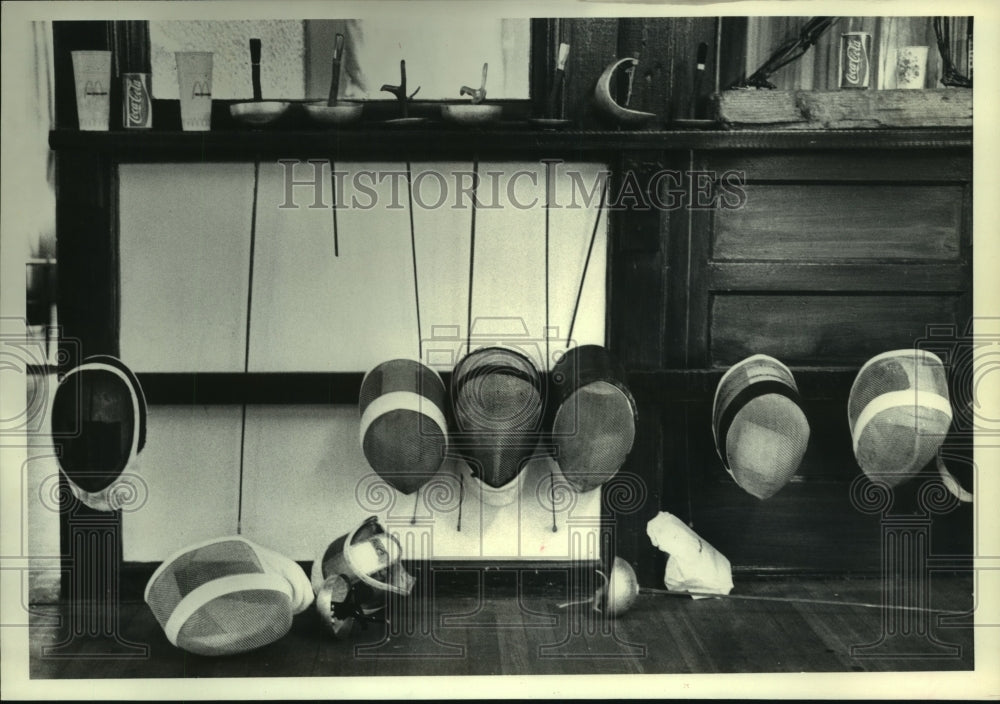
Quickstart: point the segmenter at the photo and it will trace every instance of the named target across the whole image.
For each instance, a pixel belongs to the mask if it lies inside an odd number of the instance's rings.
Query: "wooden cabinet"
[[[819,138],[814,148],[664,150],[632,163],[648,174],[664,169],[690,174],[682,191],[693,205],[656,215],[622,214],[622,219],[659,235],[627,242],[619,230],[612,272],[612,343],[631,367],[643,425],[627,469],[637,473],[650,466],[662,466],[662,475],[645,473],[651,497],[636,514],[621,521],[619,550],[642,565],[640,580],[652,582],[662,579],[663,560],[651,561],[644,523],[662,507],[682,517],[728,557],[737,570],[822,572],[877,571],[881,557],[881,516],[865,515],[851,497],[851,483],[861,475],[851,450],[846,411],[847,396],[858,367],[877,353],[917,345],[937,327],[964,331],[972,313],[971,156],[967,149],[925,144],[902,150],[879,148],[828,149]],[[725,368],[755,353],[771,354],[793,367],[813,433],[799,475],[776,496],[761,502],[740,490],[724,470],[715,449],[711,429],[711,406],[715,385]],[[971,510],[967,507],[936,519],[938,547],[954,554],[970,554]],[[915,483],[897,491],[897,511],[913,509]]]

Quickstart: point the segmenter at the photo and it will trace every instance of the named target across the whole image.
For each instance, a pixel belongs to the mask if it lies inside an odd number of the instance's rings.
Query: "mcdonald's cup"
[[[76,100],[79,128],[88,131],[107,131],[109,127],[111,64],[111,51],[72,51],[72,56],[76,93]]]
[[[178,80],[182,128],[186,131],[205,131],[210,130],[212,97],[212,78],[213,52],[175,52]]]

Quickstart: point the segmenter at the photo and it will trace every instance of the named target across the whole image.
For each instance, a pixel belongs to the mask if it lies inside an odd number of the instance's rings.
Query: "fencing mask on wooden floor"
[[[316,608],[324,625],[337,637],[347,637],[361,623],[386,607],[386,597],[392,593],[404,596],[410,594],[416,579],[401,565],[402,547],[396,537],[387,533],[374,516],[369,518],[356,529],[334,540],[314,561],[311,576],[311,586],[316,595]]]
[[[231,536],[211,540],[188,547],[170,557],[156,570],[146,586],[144,597],[172,645],[199,655],[219,656],[245,652],[272,643],[286,634],[291,627],[293,615],[304,611],[314,599],[309,580],[300,566],[290,559],[240,536]]]

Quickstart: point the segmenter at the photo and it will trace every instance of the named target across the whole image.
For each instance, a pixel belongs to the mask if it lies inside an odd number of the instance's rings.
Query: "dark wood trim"
[[[581,157],[622,152],[673,149],[804,150],[874,149],[891,150],[921,148],[933,149],[972,148],[972,131],[967,129],[811,131],[750,130],[746,131],[682,131],[536,130],[523,126],[487,130],[426,128],[401,129],[361,127],[336,131],[307,129],[285,130],[219,130],[202,133],[152,130],[136,131],[82,132],[72,128],[50,131],[49,146],[56,151],[85,150],[115,155],[120,160],[134,161],[157,160],[169,162],[244,157],[250,154],[283,157],[329,155],[338,158],[426,157],[443,159],[457,155],[510,156],[520,155]]]
[[[762,150],[717,151],[706,155],[705,168],[719,172],[734,170],[744,174],[747,183],[841,183],[848,182],[895,183],[938,183],[971,182],[972,168],[968,147],[956,148],[953,154],[942,154],[942,149],[928,148],[903,151],[878,148],[862,150],[852,154],[850,159],[839,158],[817,159],[813,150],[775,152]]]
[[[60,367],[64,369],[77,364],[84,357],[96,354],[118,355],[118,308],[117,283],[118,275],[116,170],[107,156],[96,151],[74,151],[57,155],[56,166],[57,197],[56,210],[56,232],[59,263],[57,300],[62,331]]]
[[[427,576],[432,572],[434,593],[461,596],[478,596],[485,590],[494,595],[512,596],[518,594],[533,596],[557,596],[561,598],[587,598],[593,594],[594,586],[600,582],[594,572],[601,568],[601,561],[545,561],[515,560],[502,562],[479,560],[435,560],[430,564],[421,561],[403,560],[403,567],[414,576]],[[120,602],[142,602],[146,584],[162,562],[146,562],[126,561],[121,564],[120,577]],[[425,593],[432,587],[418,577],[414,586],[414,595]],[[299,565],[308,576],[311,572],[313,561],[298,561]],[[567,587],[575,588],[572,596],[567,596]]]
[[[573,120],[574,125],[590,129],[602,126],[601,116],[595,111],[592,98],[597,79],[607,65],[618,57],[619,18],[606,17],[588,17],[584,18],[568,18],[560,20],[560,38],[572,46],[566,69],[565,92],[565,117]]]
[[[136,374],[150,405],[331,404],[356,405],[364,373],[359,372],[336,373],[330,372],[249,373],[233,372],[141,373]],[[719,368],[696,368],[690,369],[668,368],[631,368],[628,372],[628,383],[632,389],[654,390],[659,397],[677,400],[694,400],[710,398],[725,369]],[[793,367],[802,396],[823,398],[845,396],[858,369],[854,367]],[[441,375],[446,385],[450,384],[450,373]]]
[[[551,86],[559,40],[558,19],[532,18],[530,24],[529,91],[532,115],[539,116],[546,115],[548,96]]]
[[[967,287],[959,301],[958,313],[960,321],[969,321],[970,327],[973,320],[974,303],[973,299],[975,288],[973,277],[973,196],[974,188],[971,179],[963,187],[961,228],[960,241],[960,257],[964,264],[964,279],[967,283]],[[971,158],[969,166],[971,172]],[[972,383],[970,378],[967,383]]]
[[[808,263],[792,264],[784,262],[727,262],[713,261],[707,264],[707,288],[716,292],[787,292],[797,291],[820,292],[919,293],[957,293],[965,291],[968,287],[966,267],[961,263],[934,264],[901,262],[897,263]]]
[[[640,393],[661,399],[668,398],[673,402],[695,401],[710,402],[726,368],[636,370],[628,372],[628,384],[633,393]],[[846,400],[853,382],[858,372],[859,367],[790,367],[802,398],[813,400],[825,399]]]
[[[691,289],[689,284],[690,264],[689,254],[690,248],[689,231],[690,212],[686,207],[667,211],[661,224],[661,244],[664,254],[663,273],[665,284],[664,288],[665,326],[667,332],[663,341],[663,362],[665,367],[680,368],[688,366],[688,308]],[[670,169],[686,173],[690,169],[692,155],[686,151],[667,152],[665,161]],[[659,195],[664,202],[671,185],[664,182],[660,185],[664,192]],[[681,186],[685,193],[689,193],[689,178],[684,176]]]
[[[329,373],[321,372],[257,373],[227,372],[145,373],[139,372],[137,376],[149,403],[154,405],[305,404],[357,404],[363,373]]]
[[[718,196],[718,174],[708,174],[704,154],[693,155],[687,175],[689,200],[687,209],[688,219],[688,290],[687,329],[688,341],[685,366],[698,368],[707,366],[710,358],[711,342],[710,338],[712,297],[707,284],[709,280],[708,269],[711,260],[714,237],[714,217],[718,206],[714,205]],[[706,178],[711,185],[711,193],[706,192]],[[705,207],[706,195],[711,206]]]
[[[720,51],[718,55],[720,59],[719,76],[717,90],[725,89],[743,80],[747,76],[746,53],[748,17],[721,17],[720,22]]]

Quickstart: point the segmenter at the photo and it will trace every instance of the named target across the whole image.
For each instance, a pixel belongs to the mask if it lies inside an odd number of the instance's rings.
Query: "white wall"
[[[322,165],[318,208],[312,186],[294,188],[295,208],[286,208],[285,167],[273,162],[260,164],[255,212],[253,164],[133,164],[121,166],[121,354],[136,372],[243,371],[246,360],[246,309],[250,297],[249,371],[365,371],[388,358],[417,355],[423,338],[424,360],[445,371],[462,355],[467,332],[471,210],[451,186],[472,164],[412,164],[412,179],[424,186],[413,210],[421,325],[418,336],[405,164],[336,164],[348,183],[362,170],[400,173],[377,184],[374,208],[363,191],[346,186],[339,202],[359,204],[337,210],[338,257],[334,253],[330,165]],[[357,526],[367,515],[377,515],[414,550],[452,559],[564,559],[596,550],[592,534],[600,511],[599,490],[578,497],[568,490],[552,461],[533,461],[524,471],[525,481],[517,500],[501,508],[482,504],[461,461],[448,459],[430,488],[419,496],[398,496],[368,466],[360,450],[358,410],[353,406],[251,406],[246,409],[245,441],[241,447],[243,408],[151,406],[147,446],[134,470],[144,478],[149,492],[143,505],[124,514],[125,560],[154,561],[194,541],[235,532],[240,516],[243,533],[296,559],[310,560],[333,539]],[[545,174],[542,164],[481,163],[483,204],[477,211],[472,317],[481,343],[515,322],[538,351],[536,362],[545,364]],[[598,208],[594,206],[549,210],[549,353],[563,348]],[[601,216],[572,343],[604,343],[606,218]],[[559,165],[555,188],[558,204],[570,204],[569,168],[577,168],[588,187],[601,168],[595,164]],[[449,183],[445,206],[430,208],[439,198],[439,179],[419,175],[434,169]],[[304,163],[292,173],[298,182],[313,178],[312,167]],[[553,476],[556,483],[556,533],[548,497]],[[255,228],[252,297],[249,292],[251,227]],[[517,171],[524,173],[512,185],[512,203],[506,184]],[[462,531],[456,521],[462,492]],[[442,330],[458,339],[440,339]]]
[[[57,592],[59,577],[58,511],[45,506],[40,493],[47,478],[58,476],[45,418],[55,381],[50,375],[28,373],[28,365],[43,365],[55,359],[55,344],[47,349],[44,331],[27,325],[25,302],[27,261],[32,258],[53,256],[55,245],[55,193],[48,133],[51,126],[51,23],[28,20],[28,16],[4,5],[1,33],[3,102],[0,114],[0,158],[4,178],[0,182],[0,403],[0,522],[0,550],[4,568],[0,574],[0,591],[4,596],[4,625],[27,625],[29,600],[50,600]]]

